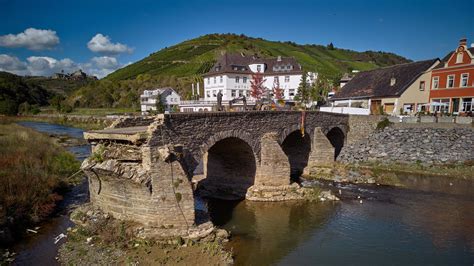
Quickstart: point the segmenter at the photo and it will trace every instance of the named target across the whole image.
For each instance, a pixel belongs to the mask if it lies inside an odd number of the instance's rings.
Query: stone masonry
[[[89,176],[91,203],[119,219],[136,221],[144,225],[150,234],[162,236],[183,235],[197,235],[202,228],[195,214],[194,201],[195,188],[210,186],[210,196],[218,197],[220,192],[230,192],[234,196],[255,200],[259,200],[259,193],[248,192],[262,190],[269,192],[273,191],[279,195],[298,190],[294,185],[290,185],[290,166],[288,155],[282,149],[281,145],[290,134],[303,128],[311,140],[311,150],[308,157],[300,156],[294,158],[308,158],[308,162],[298,163],[298,165],[307,165],[303,172],[308,173],[317,172],[318,167],[331,165],[334,160],[334,147],[330,143],[332,129],[337,128],[343,133],[342,137],[353,142],[366,136],[367,132],[374,128],[379,119],[370,117],[362,118],[339,114],[316,112],[306,112],[303,125],[301,112],[285,111],[260,111],[262,112],[202,113],[180,113],[150,117],[123,118],[116,121],[108,129],[86,132],[84,137],[93,145],[93,155],[83,162],[82,168]],[[297,198],[299,192],[292,196],[274,197],[282,200]],[[196,173],[199,165],[204,169],[202,173]],[[193,179],[200,175],[200,180]]]

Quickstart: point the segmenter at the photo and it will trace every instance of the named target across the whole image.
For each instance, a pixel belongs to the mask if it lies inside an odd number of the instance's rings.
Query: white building
[[[209,72],[203,75],[204,87],[204,94],[200,101],[184,101],[180,107],[181,111],[210,111],[216,105],[218,92],[222,92],[222,105],[229,105],[229,101],[245,96],[249,106],[255,104],[255,100],[250,96],[252,75],[257,73],[261,73],[263,78],[263,85],[270,95],[277,84],[282,91],[283,100],[289,103],[293,102],[295,96],[298,92],[298,87],[300,83],[303,72],[301,65],[293,57],[261,58],[253,56],[247,56],[243,54],[224,54],[219,59],[209,71]],[[308,82],[311,83],[317,79],[317,73],[308,72]],[[235,106],[242,106],[242,101],[235,102]]]
[[[216,101],[219,90],[223,95],[223,104],[233,99],[243,96],[250,97],[252,74],[262,73],[264,81],[263,86],[271,91],[274,86],[278,83],[283,93],[283,100],[292,102],[296,95],[303,71],[300,64],[293,57],[261,58],[253,56],[246,56],[243,54],[224,54],[204,77],[204,100],[211,101]],[[310,73],[308,75],[308,80],[310,83],[317,79],[317,73]]]
[[[140,97],[141,109],[142,114],[147,114],[151,111],[157,110],[156,104],[159,99],[165,107],[165,110],[172,111],[176,107],[180,105],[181,99],[180,95],[171,87],[162,88],[151,90],[145,90]]]

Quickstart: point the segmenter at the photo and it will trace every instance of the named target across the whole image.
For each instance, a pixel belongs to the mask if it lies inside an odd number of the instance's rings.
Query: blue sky
[[[251,1],[185,1],[181,0],[169,1],[88,1],[22,1],[0,0],[0,69],[20,74],[49,74],[61,68],[68,70],[80,67],[99,76],[103,76],[121,66],[139,60],[164,47],[208,33],[241,33],[254,37],[260,37],[271,40],[292,41],[299,43],[327,44],[332,41],[335,46],[359,51],[372,50],[390,51],[414,60],[442,57],[456,46],[460,37],[467,37],[469,43],[474,42],[474,0],[447,1],[443,0],[353,1],[301,1],[297,0]],[[88,47],[88,43],[94,38],[93,46]]]

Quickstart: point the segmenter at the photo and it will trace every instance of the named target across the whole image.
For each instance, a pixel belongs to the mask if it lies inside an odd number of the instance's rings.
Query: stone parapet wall
[[[422,163],[426,164],[457,163],[472,160],[474,160],[474,130],[470,128],[431,128],[409,127],[405,128],[389,127],[381,131],[376,131],[363,140],[347,145],[343,150],[337,160],[346,163],[352,163],[368,161],[387,161],[407,163]]]
[[[349,127],[349,131],[347,135],[346,143],[351,144],[356,142],[367,137],[376,129],[378,123],[385,118],[385,116],[375,115],[368,115],[370,116],[362,115],[350,115],[348,123]]]

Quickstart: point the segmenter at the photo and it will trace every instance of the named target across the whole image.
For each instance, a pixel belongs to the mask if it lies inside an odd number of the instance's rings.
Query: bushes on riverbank
[[[14,124],[1,123],[0,128],[0,231],[0,244],[5,244],[28,225],[42,220],[53,212],[57,201],[61,199],[59,190],[67,185],[67,177],[79,169],[80,164],[72,155],[56,144],[47,136],[30,129]]]

